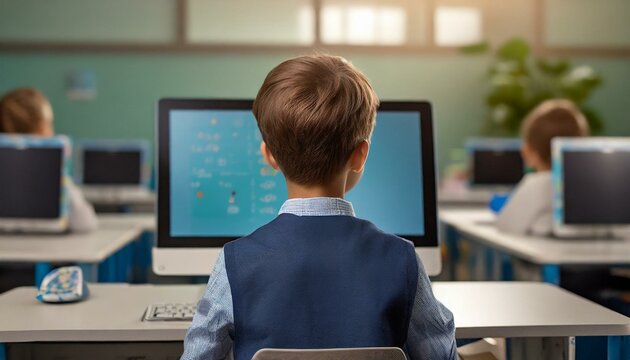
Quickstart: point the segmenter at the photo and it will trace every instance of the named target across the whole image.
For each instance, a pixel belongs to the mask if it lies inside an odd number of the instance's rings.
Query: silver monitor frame
[[[152,267],[154,272],[159,275],[172,276],[207,276],[211,271],[221,251],[221,247],[183,246],[160,246],[160,237],[165,235],[168,226],[160,222],[160,213],[163,209],[165,203],[161,193],[168,181],[164,184],[161,178],[167,175],[161,172],[159,167],[157,178],[158,185],[157,232],[158,237],[157,246],[152,249]],[[398,111],[416,110],[428,118],[427,124],[421,123],[423,132],[428,125],[430,139],[423,137],[423,154],[432,157],[430,169],[425,168],[423,162],[423,171],[428,170],[429,177],[425,177],[428,188],[433,188],[432,197],[425,193],[425,209],[433,207],[435,213],[430,224],[425,224],[425,228],[431,227],[434,232],[436,246],[416,246],[416,252],[422,260],[427,274],[432,275],[438,275],[442,269],[440,243],[438,237],[437,214],[435,157],[434,153],[435,135],[430,104],[426,102],[384,102],[380,105],[383,110]],[[165,122],[168,115],[164,113],[170,110],[171,104],[188,104],[194,109],[203,109],[206,103],[216,104],[220,106],[237,107],[251,106],[251,101],[241,100],[164,99],[158,102],[156,141],[156,158],[159,166],[164,165],[160,160],[161,151],[165,150],[162,145],[163,141],[168,141],[168,135],[160,131],[161,122]],[[427,153],[425,146],[431,148]],[[167,168],[161,169],[166,172]]]
[[[559,137],[552,140],[552,193],[553,198],[552,202],[553,206],[553,232],[554,236],[567,238],[590,237],[613,237],[618,235],[627,237],[630,232],[630,224],[613,224],[609,225],[593,224],[586,224],[582,225],[568,224],[564,223],[564,191],[563,184],[564,176],[562,155],[564,151],[587,150],[600,150],[606,152],[616,150],[626,151],[630,152],[630,137],[626,138],[618,137],[579,137],[567,138]]]

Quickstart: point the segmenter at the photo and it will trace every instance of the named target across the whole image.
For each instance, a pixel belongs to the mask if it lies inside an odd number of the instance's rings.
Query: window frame
[[[458,47],[450,47],[438,46],[435,42],[435,11],[438,6],[452,4],[454,0],[425,0],[427,8],[426,40],[425,44],[383,45],[327,44],[321,42],[321,14],[322,0],[312,0],[314,15],[314,41],[312,45],[286,45],[251,43],[227,44],[215,43],[202,44],[187,42],[186,30],[188,25],[187,13],[188,0],[174,0],[176,5],[175,18],[175,36],[173,42],[155,43],[81,42],[41,41],[37,42],[16,40],[12,41],[0,41],[0,52],[43,52],[116,53],[238,53],[305,53],[314,51],[339,53],[350,52],[358,52],[374,54],[388,53],[415,54],[456,54],[460,52]],[[630,57],[630,47],[571,47],[547,46],[544,40],[545,28],[544,5],[546,0],[534,0],[535,26],[533,49],[537,55],[554,56],[587,56]],[[483,15],[482,32],[487,29],[486,7],[479,4],[467,5],[470,6],[480,6]]]

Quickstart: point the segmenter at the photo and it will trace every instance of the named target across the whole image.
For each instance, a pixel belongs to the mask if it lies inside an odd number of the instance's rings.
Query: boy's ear
[[[527,143],[523,143],[521,147],[521,155],[523,160],[526,165],[532,167],[534,166],[536,162],[536,158],[537,154],[533,150]]]
[[[356,173],[360,173],[363,172],[364,167],[368,157],[369,151],[369,143],[366,139],[357,145],[353,151],[350,158],[349,162],[349,166],[350,170]]]
[[[263,141],[260,146],[260,150],[266,162],[274,169],[278,171],[280,171],[279,165],[267,147],[265,142]]]

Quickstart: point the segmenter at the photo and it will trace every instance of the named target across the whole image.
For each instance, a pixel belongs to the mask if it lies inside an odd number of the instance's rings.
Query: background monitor
[[[515,185],[520,181],[524,174],[524,163],[521,156],[521,142],[519,139],[507,138],[478,138],[469,140],[466,144],[466,148],[469,154],[470,160],[471,175],[469,182],[471,186],[492,187],[510,187]]]
[[[208,275],[221,247],[227,242],[246,235],[275,218],[287,195],[284,177],[265,163],[259,149],[262,140],[251,109],[252,101],[164,99],[159,102],[158,127],[159,160],[158,179],[158,237],[153,266],[155,273],[169,275]],[[346,197],[353,203],[357,216],[371,221],[385,231],[394,233],[414,242],[428,272],[433,275],[440,272],[440,257],[437,238],[433,136],[430,104],[423,102],[383,102],[379,109],[370,154],[363,179]]]
[[[147,140],[82,140],[76,143],[76,168],[75,175],[77,182],[86,186],[147,186],[149,175],[148,166],[149,154],[149,146]]]
[[[0,209],[0,231],[48,232],[59,232],[67,229],[68,221],[68,204],[65,183],[68,174],[66,156],[70,151],[69,141],[64,137],[47,138],[28,136],[0,135],[0,175]]]
[[[629,189],[630,179],[630,138],[555,138],[553,142],[553,154],[554,212],[554,233],[559,236],[587,236],[608,235],[617,230],[630,230],[630,193]]]

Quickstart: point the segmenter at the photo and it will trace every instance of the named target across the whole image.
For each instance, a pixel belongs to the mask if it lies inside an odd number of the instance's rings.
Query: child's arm
[[[424,267],[419,257],[417,257],[418,269],[418,280],[413,308],[408,333],[406,345],[407,352],[411,360],[453,360],[457,359],[454,321],[453,314],[442,304],[436,299],[433,293],[429,279],[424,270]]]
[[[231,292],[225,266],[224,253],[221,251],[209,280],[205,293],[199,302],[191,325],[184,340],[184,351],[181,360],[203,360],[226,359],[231,350],[234,336],[234,321]]]
[[[84,197],[80,189],[74,184],[72,180],[68,178],[67,185],[70,206],[69,215],[69,227],[72,232],[88,232],[96,229],[98,224],[97,217],[93,208]]]
[[[545,174],[529,174],[520,182],[511,195],[507,203],[497,217],[497,226],[498,230],[512,234],[525,235],[532,231],[534,225],[541,215],[547,215],[552,196],[551,191],[551,178]]]

